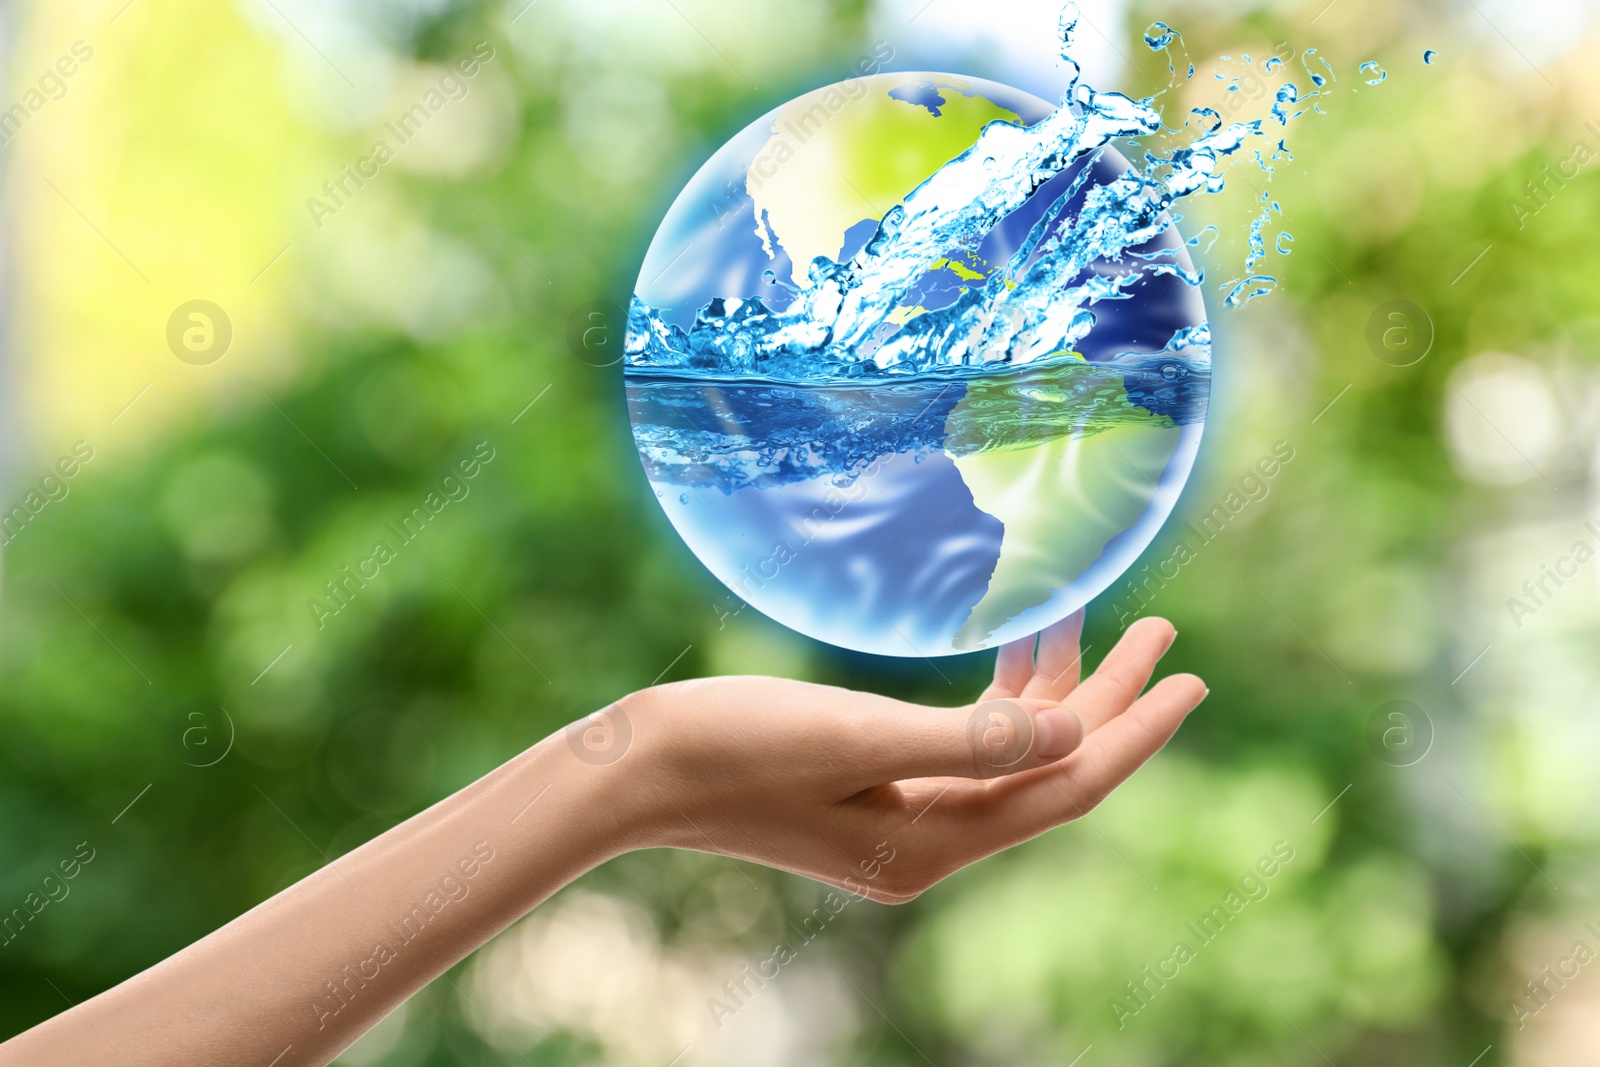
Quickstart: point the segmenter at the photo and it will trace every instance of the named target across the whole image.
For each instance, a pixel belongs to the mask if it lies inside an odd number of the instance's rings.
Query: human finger
[[[1065,698],[1065,703],[1076,712],[1089,732],[1095,731],[1129,708],[1147,685],[1156,665],[1169,649],[1177,633],[1168,620],[1148,617],[1134,622],[1096,670]]]
[[[1081,657],[1080,645],[1085,614],[1081,609],[1041,631],[1036,665],[1033,674],[1020,694],[1025,697],[1061,701],[1079,685]]]
[[[1009,698],[1019,696],[1034,674],[1035,646],[1040,635],[1031,634],[1026,637],[1007,643],[1001,647],[997,653],[993,680],[981,697],[979,702],[997,698]]]

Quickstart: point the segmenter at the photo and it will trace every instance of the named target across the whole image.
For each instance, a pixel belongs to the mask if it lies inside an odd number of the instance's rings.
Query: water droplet
[[[686,492],[679,495],[679,503],[686,505],[688,501]]]
[[[1169,47],[1174,41],[1182,38],[1181,34],[1163,22],[1158,21],[1151,24],[1145,32],[1144,37],[1145,42],[1151,51],[1157,52],[1162,51]]]
[[[1423,53],[1423,60],[1425,64],[1432,65],[1439,54],[1436,50],[1428,49]]]
[[[1375,74],[1375,77],[1368,79],[1366,83],[1370,86],[1376,86],[1386,80],[1388,74],[1374,61],[1368,61],[1361,64],[1359,69],[1362,74]]]
[[[1277,240],[1277,249],[1280,254],[1288,255],[1291,251],[1290,245],[1292,245],[1295,239],[1292,235],[1286,232],[1281,232]]]
[[[1187,371],[1179,365],[1169,363],[1164,365],[1161,369],[1161,373],[1163,378],[1168,381],[1176,381],[1185,376]]]

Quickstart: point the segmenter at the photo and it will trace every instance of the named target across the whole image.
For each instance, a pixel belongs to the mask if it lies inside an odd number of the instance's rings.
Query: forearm
[[[621,792],[614,769],[578,761],[559,733],[449,798],[339,859],[152,969],[1,1046],[0,1065],[107,1064],[172,1067],[274,1061],[278,1067],[325,1063],[396,1006],[572,879],[625,849],[630,835],[616,800]]]

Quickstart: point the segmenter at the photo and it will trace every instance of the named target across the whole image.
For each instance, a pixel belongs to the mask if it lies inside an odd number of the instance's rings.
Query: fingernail
[[[1075,750],[1081,742],[1084,731],[1081,719],[1071,710],[1058,706],[1045,709],[1035,716],[1036,754],[1044,759],[1058,759]]]

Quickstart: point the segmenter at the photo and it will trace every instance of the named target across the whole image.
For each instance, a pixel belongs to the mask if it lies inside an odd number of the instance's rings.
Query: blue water
[[[809,383],[730,378],[713,381],[701,376],[669,373],[628,375],[628,395],[643,464],[652,483],[690,488],[712,487],[729,494],[751,487],[762,489],[824,477],[844,487],[882,455],[897,454],[920,460],[947,454],[959,457],[1052,440],[1089,425],[1103,431],[1119,424],[1199,425],[1203,422],[1210,389],[1210,370],[1179,350],[1102,363],[1083,361],[1008,369],[981,376],[947,375]],[[982,395],[969,394],[969,382],[982,382]],[[1209,334],[1200,326],[1196,348],[1208,342]]]

